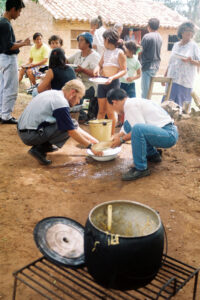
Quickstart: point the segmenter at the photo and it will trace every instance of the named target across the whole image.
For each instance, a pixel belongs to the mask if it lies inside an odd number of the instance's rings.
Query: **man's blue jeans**
[[[166,125],[161,128],[153,125],[145,124],[137,124],[131,127],[128,121],[125,121],[124,128],[127,133],[131,132],[132,153],[135,166],[138,170],[143,170],[147,169],[147,157],[156,154],[157,152],[156,148],[169,148],[176,144],[178,138],[178,134],[177,127],[172,124]]]
[[[0,54],[0,117],[5,120],[9,120],[12,116],[11,114],[13,110],[15,102],[17,98],[18,88],[18,72],[17,55],[12,55]]]
[[[142,98],[147,99],[147,97],[149,89],[151,77],[155,76],[155,75],[157,71],[152,69],[153,70],[150,70],[142,71],[141,86],[141,88]]]

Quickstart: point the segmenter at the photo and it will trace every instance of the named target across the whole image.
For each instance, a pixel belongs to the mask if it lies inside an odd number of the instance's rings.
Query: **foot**
[[[160,163],[162,160],[161,155],[158,153],[153,154],[155,155],[147,156],[147,160],[150,162],[156,163]]]
[[[126,173],[122,175],[122,179],[123,181],[127,181],[136,180],[136,179],[150,175],[150,170],[148,169],[143,170],[139,170],[134,167],[132,168]]]
[[[15,124],[15,126],[18,122],[18,120],[13,117],[11,117],[11,118],[7,120],[1,119],[1,123],[4,124]]]
[[[34,146],[27,152],[31,155],[36,159],[38,160],[38,162],[44,165],[48,165],[52,163],[52,161],[51,160],[47,160],[46,157],[46,153],[42,152],[39,148],[40,147]]]

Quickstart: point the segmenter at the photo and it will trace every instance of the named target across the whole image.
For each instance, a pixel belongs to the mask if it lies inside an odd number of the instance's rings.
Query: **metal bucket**
[[[90,134],[94,137],[100,141],[107,141],[111,140],[112,124],[112,120],[106,119],[100,119],[98,120],[90,120],[89,123]]]

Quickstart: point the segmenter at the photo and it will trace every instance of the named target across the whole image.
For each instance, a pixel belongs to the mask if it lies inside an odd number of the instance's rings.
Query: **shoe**
[[[136,180],[136,179],[150,175],[150,170],[148,169],[143,170],[139,170],[134,167],[132,168],[126,173],[122,175],[122,179],[123,181],[127,181]]]
[[[158,153],[153,154],[155,155],[147,156],[147,161],[156,163],[160,163],[162,160],[161,155]]]
[[[46,144],[43,144],[43,149],[44,147],[45,152],[54,152],[59,150],[59,148],[55,145],[53,145],[47,142]]]
[[[34,146],[27,152],[31,155],[38,160],[38,162],[44,165],[48,165],[52,163],[52,161],[51,160],[47,160],[46,157],[46,153],[42,152],[39,148],[40,147]]]
[[[9,118],[11,119],[5,120],[1,119],[1,124],[16,124],[14,125],[18,124],[18,120],[13,117]]]

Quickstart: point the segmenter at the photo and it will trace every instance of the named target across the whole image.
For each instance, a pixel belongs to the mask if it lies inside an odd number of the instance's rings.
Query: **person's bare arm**
[[[182,61],[186,63],[187,62],[198,67],[200,66],[200,61],[196,60],[194,60],[190,57],[186,58],[183,58]]]
[[[46,73],[46,74],[42,81],[37,88],[39,94],[40,93],[44,91],[52,89],[51,88],[51,80],[52,82],[54,75],[53,77],[53,73],[52,69],[49,69]]]
[[[141,77],[141,69],[138,69],[136,73],[138,75],[129,77],[126,79],[128,82],[131,82]]]
[[[84,146],[87,147],[91,144],[91,141],[80,133],[78,129],[73,129],[75,130],[69,130],[68,133],[70,137],[71,137],[79,143]]]
[[[131,132],[127,134],[123,133],[125,132],[121,132],[115,136],[114,137],[112,141],[112,143],[111,147],[113,148],[117,147],[121,145],[120,137],[122,137],[124,141],[128,141],[131,140]]]
[[[80,73],[78,72],[80,72],[84,73],[89,76],[92,77],[94,76],[94,70],[84,68],[79,65],[76,69],[76,72]]]
[[[164,77],[167,77],[168,70],[168,66],[164,74]],[[164,86],[167,84],[164,82],[162,82],[161,85]]]
[[[47,63],[48,59],[49,58],[46,58],[41,61],[37,63],[32,64],[34,63],[32,63],[30,66],[31,68],[44,65]]]
[[[101,73],[101,71],[103,67],[103,61],[104,63],[103,54],[102,56],[97,67],[95,68],[93,72],[94,76],[99,76]]]
[[[24,46],[30,46],[31,44],[31,42],[29,38],[28,38],[23,41],[19,41],[13,44],[13,46],[9,49],[12,50],[16,50]]]
[[[95,144],[99,142],[97,139],[92,136],[87,132],[82,129],[83,128],[78,127],[77,130],[80,134],[82,134],[85,138],[89,140],[91,144],[92,143]]]

